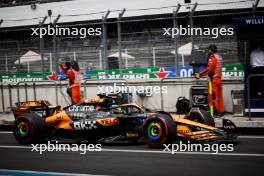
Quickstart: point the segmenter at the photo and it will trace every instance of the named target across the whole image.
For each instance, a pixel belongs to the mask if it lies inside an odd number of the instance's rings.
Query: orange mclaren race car
[[[105,98],[99,98],[97,99],[87,99],[77,104],[68,106],[63,108],[59,106],[51,106],[48,102],[43,100],[39,101],[32,101],[16,103],[16,107],[12,108],[15,119],[13,130],[15,139],[21,144],[34,143],[41,140],[68,140],[105,143],[106,142],[113,142],[117,140],[130,141],[136,141],[144,139],[149,146],[153,147],[160,146],[166,143],[170,143],[177,139],[182,138],[198,141],[225,139],[232,139],[236,137],[238,132],[236,126],[229,120],[223,120],[223,128],[218,128],[214,127],[214,121],[208,112],[198,109],[192,109],[185,118],[180,118],[175,115],[163,111],[151,112],[136,104],[126,104],[99,108],[96,106],[104,104]]]

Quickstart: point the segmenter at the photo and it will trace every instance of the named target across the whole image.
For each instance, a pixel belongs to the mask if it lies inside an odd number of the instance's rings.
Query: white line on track
[[[22,174],[25,175],[23,174],[30,175],[48,175],[61,176],[59,175],[68,176],[103,176],[103,175],[97,175],[89,174],[85,174],[69,173],[53,172],[45,172],[35,171],[19,170],[14,170],[4,169],[0,169],[0,174],[20,175]],[[107,176],[105,174],[104,176]]]
[[[14,132],[8,131],[0,131],[0,134],[12,134]]]
[[[264,136],[253,136],[247,135],[249,136],[244,135],[246,136],[238,136],[238,138],[252,139],[264,139]]]
[[[174,152],[174,154],[180,154],[197,155],[207,155],[224,156],[243,156],[264,157],[264,154],[254,153],[218,153],[200,152]],[[107,149],[105,148],[100,151],[102,152],[116,152],[133,153],[148,153],[165,154],[172,154],[171,152],[159,150],[134,150],[116,149]],[[27,149],[32,149],[32,147],[28,146],[16,146],[0,145],[0,148],[4,148]]]
[[[264,157],[264,154],[250,153],[217,153],[201,152],[174,152],[174,154],[180,154],[197,155],[210,155],[227,156],[257,156]],[[115,152],[119,152],[136,153],[150,153],[167,154],[172,154],[171,152],[163,151],[147,150],[127,150],[111,149],[102,149],[102,151]]]

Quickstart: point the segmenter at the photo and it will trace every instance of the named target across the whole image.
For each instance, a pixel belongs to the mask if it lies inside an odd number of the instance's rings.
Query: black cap
[[[68,71],[71,67],[71,62],[65,62],[65,66]]]
[[[75,71],[79,71],[80,69],[77,61],[72,60],[71,63],[72,70],[73,68]]]
[[[209,51],[210,49],[213,53],[217,52],[217,46],[213,44],[209,46],[208,49]]]

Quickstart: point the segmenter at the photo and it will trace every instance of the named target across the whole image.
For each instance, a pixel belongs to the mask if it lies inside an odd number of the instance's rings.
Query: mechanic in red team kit
[[[222,91],[222,69],[223,63],[222,56],[218,53],[216,45],[210,45],[208,48],[208,64],[206,68],[202,71],[198,73],[195,74],[195,78],[198,79],[201,77],[205,76],[209,76],[212,82],[213,102],[214,107],[218,116],[222,116],[224,112],[224,105]]]
[[[69,80],[69,84],[67,90],[68,95],[71,97],[72,104],[74,104],[78,103],[81,99],[81,95],[80,90],[82,78],[82,74],[80,73],[80,69],[78,63],[75,61],[71,61],[70,63],[66,64],[68,63],[66,62],[64,67],[62,60],[59,60],[59,65],[62,72],[67,75]],[[70,64],[70,67],[66,65]]]

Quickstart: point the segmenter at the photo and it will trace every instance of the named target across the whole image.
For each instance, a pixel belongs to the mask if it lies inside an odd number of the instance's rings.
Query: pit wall
[[[27,94],[24,84],[20,84],[19,89],[19,97],[18,95],[17,86],[13,85],[3,84],[1,85],[0,98],[0,112],[10,112],[10,106],[14,106],[16,101],[34,100],[34,96],[38,100],[45,99],[43,100],[48,100],[51,104],[65,106],[70,104],[70,99],[66,95],[66,90],[67,82],[60,82],[55,87],[54,83],[47,83],[35,82],[35,91],[32,83],[27,83]],[[176,102],[178,97],[183,96],[190,99],[190,87],[197,85],[207,85],[207,79],[195,80],[192,78],[178,78],[176,79],[169,79],[163,80],[163,84],[161,86],[161,79],[128,80],[128,86],[145,86],[143,87],[152,86],[158,87],[163,86],[167,86],[167,93],[163,93],[163,106],[165,111],[174,112],[176,111]],[[232,112],[233,106],[231,94],[231,90],[244,90],[243,77],[229,77],[223,79],[223,89],[224,103],[225,111]],[[97,86],[113,86],[114,82],[118,86],[122,86],[126,85],[124,81],[102,80],[96,81],[88,81],[84,84],[87,86],[82,85],[82,90],[85,97],[90,98],[96,98],[99,90],[101,89]],[[140,96],[133,94],[132,98],[132,102],[140,104],[150,109],[161,110],[161,93],[153,93],[152,96]]]

